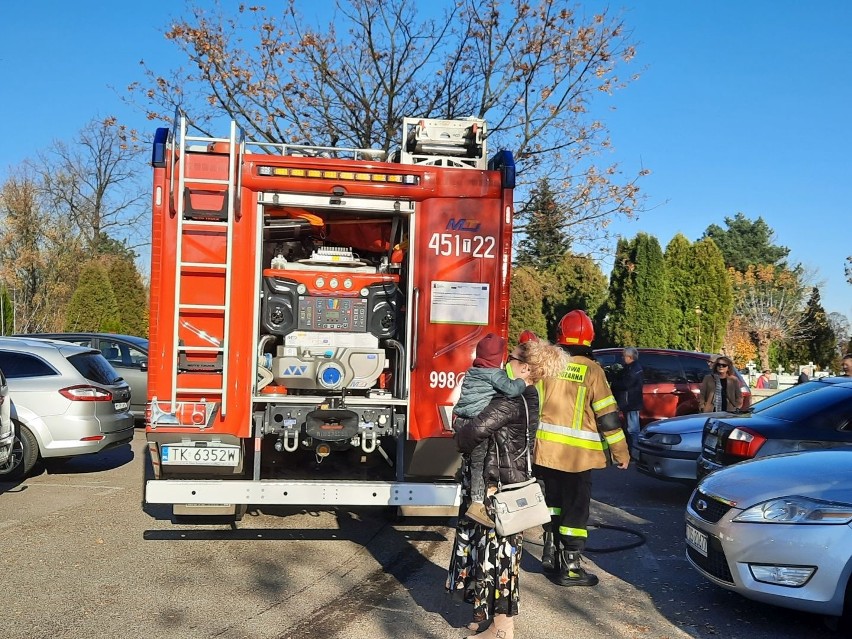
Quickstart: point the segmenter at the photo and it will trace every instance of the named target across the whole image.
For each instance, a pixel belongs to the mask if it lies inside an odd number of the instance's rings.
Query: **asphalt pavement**
[[[0,605],[0,637],[7,639],[91,639],[128,637],[282,639],[463,638],[471,609],[443,589],[453,536],[452,519],[392,519],[379,509],[316,511],[309,509],[252,509],[235,530],[223,525],[189,526],[172,524],[169,509],[142,504],[145,464],[144,433],[139,431],[131,447],[54,466],[19,484],[0,484],[0,566],[4,575]],[[643,477],[635,469],[596,471],[588,567],[601,578],[595,588],[567,588],[554,585],[540,570],[540,530],[528,531],[522,563],[521,608],[515,635],[520,639],[580,638],[809,638],[835,637],[818,617],[752,602],[707,583],[684,560],[683,509],[691,489]]]

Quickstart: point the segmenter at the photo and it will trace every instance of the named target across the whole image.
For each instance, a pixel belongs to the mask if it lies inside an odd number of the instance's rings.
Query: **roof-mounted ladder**
[[[404,118],[403,123],[402,149],[400,160],[401,164],[418,164],[447,167],[482,169],[486,169],[488,163],[486,149],[486,126],[484,120],[475,118],[456,120],[447,120],[420,118]]]

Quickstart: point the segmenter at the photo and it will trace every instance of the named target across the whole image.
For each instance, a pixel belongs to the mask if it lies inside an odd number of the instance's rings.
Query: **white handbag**
[[[497,491],[492,497],[494,512],[495,529],[497,534],[504,537],[518,533],[530,528],[550,522],[550,515],[541,486],[532,475],[529,434],[529,414],[525,398],[521,397],[524,403],[527,418],[525,430],[526,442],[527,474],[531,478],[525,481],[511,484],[503,485],[498,481]],[[499,467],[499,447],[497,450]]]

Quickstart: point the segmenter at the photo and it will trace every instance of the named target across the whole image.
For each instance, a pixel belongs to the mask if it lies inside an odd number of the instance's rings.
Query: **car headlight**
[[[654,433],[647,437],[647,440],[655,444],[661,445],[674,446],[680,444],[682,440],[681,436],[677,434],[670,434]]]
[[[852,522],[852,504],[822,501],[799,496],[790,496],[770,500],[757,504],[745,510],[732,520],[736,522],[792,524],[847,524]]]

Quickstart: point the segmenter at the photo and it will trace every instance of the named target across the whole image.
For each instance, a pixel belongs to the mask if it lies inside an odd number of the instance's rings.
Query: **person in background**
[[[635,451],[640,429],[640,412],[643,407],[643,370],[639,362],[639,354],[637,349],[633,347],[624,347],[622,358],[625,365],[623,371],[613,382],[612,386],[619,409],[624,413],[627,429],[628,444],[632,457],[636,457]]]
[[[852,353],[848,353],[843,356],[841,363],[841,376],[845,376],[852,377]]]
[[[699,399],[699,404],[702,412],[736,411],[742,407],[743,399],[740,383],[733,368],[733,364],[727,356],[719,356],[716,360],[712,372],[705,376],[701,384]]]
[[[810,380],[810,376],[808,374],[807,369],[802,369],[802,370],[799,375],[797,380],[797,384],[801,384],[809,381]]]
[[[761,375],[757,378],[756,383],[756,389],[768,389],[770,386],[770,380],[769,376],[771,371],[768,369],[762,371]]]
[[[486,483],[491,485],[516,483],[528,479],[528,447],[534,444],[539,412],[539,397],[534,384],[545,375],[552,375],[564,367],[565,358],[559,349],[543,340],[529,340],[513,349],[508,359],[512,375],[526,384],[521,396],[511,397],[497,393],[477,417],[465,420],[454,436],[459,449],[463,452],[461,474],[461,503],[446,585],[449,592],[462,592],[465,601],[473,604],[473,620],[467,627],[475,632],[490,618],[494,623],[474,636],[495,639],[513,639],[514,618],[519,612],[519,578],[524,534],[520,533],[501,537],[493,527],[482,526],[467,516],[470,501],[471,473],[470,452],[484,443],[489,443],[484,469]]]
[[[453,411],[454,416],[453,427],[456,432],[461,429],[466,420],[477,416],[498,392],[509,397],[516,397],[522,394],[528,385],[521,379],[510,379],[503,368],[506,355],[506,341],[493,333],[489,333],[477,343],[473,364],[464,376],[459,397]],[[483,477],[483,465],[489,441],[485,440],[471,452],[471,506],[465,516],[485,526],[493,526],[494,522],[488,515],[484,504],[486,488]]]
[[[571,356],[563,370],[557,375],[543,379],[540,386],[541,412],[535,447],[535,476],[545,482],[545,499],[551,514],[551,522],[544,525],[542,569],[556,573],[555,582],[564,586],[595,586],[599,579],[580,565],[588,534],[587,526],[590,512],[592,469],[604,468],[611,463],[622,469],[628,469],[630,457],[616,402],[601,366],[594,361],[591,346],[595,330],[588,315],[579,309],[566,313],[557,326],[557,344]]]

